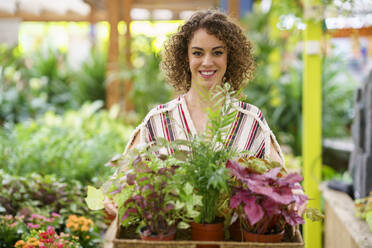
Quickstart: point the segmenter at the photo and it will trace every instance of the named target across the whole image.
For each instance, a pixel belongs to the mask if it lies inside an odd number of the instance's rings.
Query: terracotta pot
[[[239,219],[238,219],[229,227],[230,239],[234,241],[238,241],[239,242],[244,241],[242,233],[242,229],[241,228]]]
[[[142,240],[155,241],[169,241],[174,240],[175,236],[176,230],[175,228],[171,230],[168,234],[153,235],[147,236],[143,234],[147,227],[142,227],[140,230],[140,235]]]
[[[244,230],[243,233],[246,242],[254,242],[273,243],[277,243],[281,242],[284,236],[284,231],[283,229],[280,233],[274,234],[257,234],[248,232]]]
[[[223,222],[215,224],[206,224],[194,223],[195,222],[191,223],[191,234],[192,240],[199,241],[223,241],[224,239],[224,229]],[[214,248],[219,247],[218,245],[197,245],[197,248]]]

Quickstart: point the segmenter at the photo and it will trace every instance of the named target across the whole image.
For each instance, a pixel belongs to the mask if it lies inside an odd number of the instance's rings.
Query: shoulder
[[[238,111],[243,114],[246,115],[250,116],[256,119],[257,118],[262,121],[265,121],[264,116],[261,110],[257,107],[256,106],[243,101],[237,100],[233,102],[237,110]]]
[[[148,120],[154,117],[158,116],[167,112],[172,111],[178,107],[181,103],[181,96],[178,96],[178,97],[164,104],[162,104],[158,105],[150,110],[146,116],[143,121],[144,123],[148,122]]]

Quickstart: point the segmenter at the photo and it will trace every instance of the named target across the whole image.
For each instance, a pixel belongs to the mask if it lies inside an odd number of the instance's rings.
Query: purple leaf
[[[179,168],[179,166],[174,165],[170,168],[172,169],[170,170],[172,175],[174,175],[177,168]]]
[[[124,187],[124,184],[120,184],[118,188],[115,190],[109,193],[109,194],[113,194],[111,195],[115,194],[120,193]]]
[[[233,209],[237,208],[240,204],[242,201],[242,199],[239,193],[241,192],[239,192],[235,194],[230,200],[230,207]]]
[[[152,214],[150,213],[145,213],[144,217],[149,220],[150,219],[152,219]]]
[[[149,184],[147,184],[142,188],[142,192],[145,192],[147,190],[154,190],[154,189],[153,185]]]
[[[167,170],[167,168],[162,168],[158,170],[158,174],[163,175],[165,175]]]
[[[155,192],[152,193],[147,196],[147,199],[154,199],[158,198],[158,194]]]
[[[239,163],[234,161],[228,160],[226,164],[226,168],[230,169],[233,175],[234,176],[238,179],[243,180],[245,176],[247,173],[244,167],[240,166]]]
[[[297,205],[300,206],[304,205],[302,204],[307,204],[308,198],[306,195],[302,194],[293,194],[293,196]]]
[[[265,177],[268,178],[275,180],[279,179],[278,178],[278,173],[279,175],[281,168],[279,167],[275,167],[277,168],[272,169],[264,174]]]
[[[167,212],[175,208],[174,204],[169,203],[166,205],[165,212]]]
[[[256,203],[256,197],[252,197],[248,199],[246,199],[244,209],[245,214],[246,214],[249,221],[252,226],[262,219],[264,215],[264,212],[261,206]]]
[[[291,184],[291,185],[302,181],[303,179],[303,177],[297,173],[291,173],[285,176],[286,177],[281,178],[278,180],[278,184],[281,186]]]
[[[278,202],[286,205],[294,201],[292,190],[288,187],[281,187],[279,188],[274,188],[274,191],[269,197]]]
[[[140,195],[136,195],[134,198],[136,203],[138,204],[141,209],[143,209],[145,206],[145,202],[144,198]]]
[[[128,173],[127,176],[127,181],[128,185],[134,185],[135,180],[136,178],[136,174],[134,174]]]
[[[303,218],[299,216],[296,212],[297,211],[291,211],[283,210],[282,212],[286,222],[290,225],[293,226],[299,224],[303,224],[305,223]]]
[[[265,197],[262,204],[263,208],[265,209],[268,216],[271,217],[274,215],[280,214],[281,212],[279,204],[269,198]]]
[[[133,208],[129,208],[124,214],[121,219],[122,222],[129,217],[129,215],[134,213],[138,213],[137,209]]]
[[[123,205],[125,206],[130,203],[134,202],[134,199],[132,197],[130,198],[129,199],[125,201]]]
[[[147,176],[141,178],[137,181],[142,182],[149,179],[149,177],[145,177]]]

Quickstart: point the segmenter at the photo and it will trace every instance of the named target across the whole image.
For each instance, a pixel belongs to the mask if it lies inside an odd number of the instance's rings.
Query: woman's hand
[[[109,219],[113,220],[118,214],[118,209],[116,205],[113,201],[106,197],[105,197],[104,201],[104,205],[105,213],[108,215]]]

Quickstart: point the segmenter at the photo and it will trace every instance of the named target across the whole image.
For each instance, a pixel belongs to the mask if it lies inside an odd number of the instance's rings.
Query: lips
[[[203,71],[199,71],[200,75],[204,78],[206,78],[204,79],[210,78],[214,76],[216,72],[216,70],[201,70]]]

